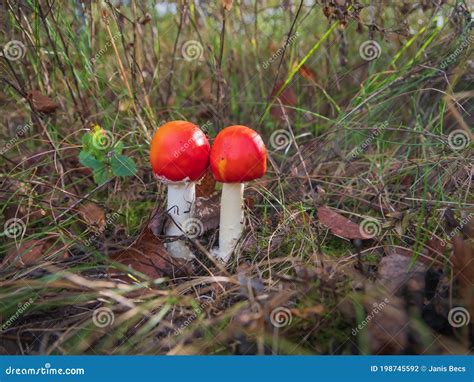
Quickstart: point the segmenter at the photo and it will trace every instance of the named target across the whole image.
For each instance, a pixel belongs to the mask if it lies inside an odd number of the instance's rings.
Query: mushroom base
[[[226,264],[231,256],[242,234],[244,226],[243,201],[244,185],[243,183],[224,183],[223,185],[221,199],[220,221],[219,236],[219,248],[217,251],[213,251],[213,255]]]
[[[167,212],[170,218],[166,231],[166,236],[181,236],[185,234],[187,230],[187,226],[192,225],[191,216],[195,198],[195,182],[181,182],[179,183],[172,183],[168,184],[168,195]],[[166,247],[171,256],[178,258],[193,258],[194,256],[183,240],[177,240],[166,244]]]

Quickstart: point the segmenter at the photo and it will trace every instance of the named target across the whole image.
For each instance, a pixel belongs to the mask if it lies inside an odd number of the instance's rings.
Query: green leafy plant
[[[93,173],[94,180],[97,184],[101,184],[109,180],[114,176],[124,177],[128,176],[132,176],[136,173],[137,169],[136,165],[132,158],[122,154],[124,146],[121,141],[115,142],[114,138],[111,132],[104,129],[98,125],[94,125],[91,130],[82,137],[83,148],[79,155],[79,160],[81,164],[91,169]]]

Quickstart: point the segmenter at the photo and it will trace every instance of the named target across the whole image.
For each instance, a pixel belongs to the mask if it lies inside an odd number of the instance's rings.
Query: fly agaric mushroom
[[[154,173],[157,179],[168,185],[167,211],[172,219],[166,230],[166,236],[181,236],[185,230],[185,226],[190,220],[195,199],[195,182],[202,177],[209,165],[210,146],[207,137],[199,127],[187,121],[172,121],[161,126],[156,132],[151,142],[150,155],[150,162]],[[177,240],[167,244],[167,249],[173,257],[186,258],[193,258],[192,253],[183,241]]]
[[[216,180],[223,183],[221,199],[219,245],[219,249],[213,254],[225,263],[228,261],[243,231],[243,201],[244,183],[262,177],[265,173],[267,168],[266,157],[266,149],[263,141],[259,134],[246,126],[236,125],[224,128],[216,137],[212,147],[210,157],[211,169]]]

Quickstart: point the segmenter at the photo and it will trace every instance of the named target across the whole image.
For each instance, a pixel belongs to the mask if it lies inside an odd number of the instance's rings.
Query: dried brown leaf
[[[3,266],[13,265],[18,268],[20,268],[31,265],[38,264],[45,256],[56,255],[62,251],[61,258],[68,258],[68,253],[53,240],[55,239],[41,240],[32,239],[22,243],[19,247],[15,247],[8,250],[6,255],[2,263]]]
[[[31,103],[35,110],[47,114],[52,113],[60,106],[48,96],[44,95],[39,91],[35,90],[31,90],[26,94],[28,99]]]
[[[87,202],[79,207],[79,213],[84,221],[90,226],[91,226],[99,232],[103,232],[105,228],[106,224],[106,218],[104,210],[96,204],[91,202]]]
[[[324,206],[320,206],[317,210],[318,217],[321,223],[330,229],[333,234],[340,237],[348,239],[359,239],[364,240],[368,237],[362,234],[359,225],[355,223],[334,211]]]
[[[201,181],[196,185],[196,196],[198,197],[202,197],[206,198],[210,196],[215,193],[215,189],[216,183],[215,179],[210,170],[211,169],[208,169],[205,174]]]
[[[117,254],[111,256],[111,260],[122,264],[144,274],[153,279],[155,279],[166,276],[174,276],[178,274],[188,273],[185,264],[171,257],[161,240],[153,234],[153,232],[147,227],[139,236],[135,242],[127,249]],[[110,268],[109,273],[112,277],[116,277],[126,281],[130,281],[129,277],[122,272],[114,268]]]

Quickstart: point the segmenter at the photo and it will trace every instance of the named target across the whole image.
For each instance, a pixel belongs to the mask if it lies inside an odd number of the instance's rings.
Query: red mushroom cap
[[[207,137],[199,127],[187,121],[172,121],[161,126],[156,132],[151,142],[150,155],[150,162],[155,175],[169,181],[180,181],[187,180],[194,181],[200,179],[203,175],[209,164],[209,160],[210,146]]]
[[[267,168],[266,155],[267,155],[264,143],[260,135],[253,130],[245,126],[239,125],[235,125],[224,128],[216,137],[211,152],[210,158],[212,171],[216,180],[225,183],[240,183],[253,180],[262,177],[265,173]]]

